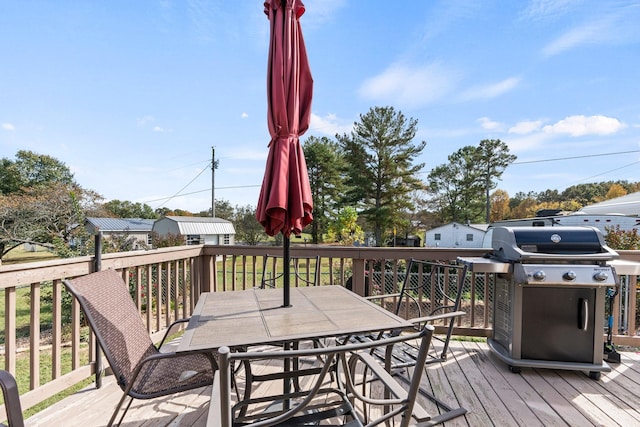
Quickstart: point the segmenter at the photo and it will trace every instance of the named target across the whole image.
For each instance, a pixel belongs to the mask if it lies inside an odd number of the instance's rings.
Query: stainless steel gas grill
[[[471,271],[496,273],[494,282],[493,333],[488,342],[491,350],[515,372],[519,372],[521,367],[549,368],[587,371],[592,378],[599,379],[602,372],[611,370],[603,359],[606,288],[618,285],[618,279],[614,269],[606,263],[619,256],[607,246],[599,230],[591,227],[496,227],[493,231],[492,242],[493,252],[485,258],[460,258],[461,262],[469,263]]]

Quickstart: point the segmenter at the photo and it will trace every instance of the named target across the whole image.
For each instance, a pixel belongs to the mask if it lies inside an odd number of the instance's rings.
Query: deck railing
[[[29,376],[29,391],[20,389],[23,409],[28,408],[93,375],[96,368],[95,339],[84,325],[79,306],[65,290],[61,280],[87,274],[95,270],[93,257],[76,258],[0,266],[0,292],[4,299],[4,315],[0,320],[0,366],[17,376]],[[204,291],[234,291],[259,286],[262,272],[262,258],[268,254],[280,256],[282,248],[274,247],[197,245],[102,255],[101,269],[112,268],[118,270],[129,285],[131,294],[150,333],[159,336],[171,321],[190,315],[200,293]],[[407,261],[412,258],[434,261],[455,262],[458,257],[482,256],[486,251],[482,249],[382,248],[292,245],[291,255],[301,257],[320,257],[320,285],[344,285],[350,277],[353,291],[364,295],[365,287],[371,292],[392,291],[401,284]],[[454,334],[462,336],[489,336],[491,331],[492,274],[471,274],[467,279],[462,308],[468,314],[455,325]],[[619,332],[613,340],[617,344],[640,346],[637,306],[637,276],[622,276],[620,297],[616,299],[614,330]],[[619,251],[622,259],[640,262],[640,251]],[[292,280],[292,286],[303,286],[303,281]],[[51,368],[44,377],[41,372],[45,366]],[[299,269],[304,275],[308,268],[303,265]],[[24,325],[28,316],[29,326]]]

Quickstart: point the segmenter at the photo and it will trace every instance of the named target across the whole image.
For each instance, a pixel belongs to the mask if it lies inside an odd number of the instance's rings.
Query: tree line
[[[502,174],[517,158],[509,152],[508,145],[500,140],[481,140],[479,144],[462,147],[448,156],[447,162],[426,173],[424,165],[417,160],[427,145],[427,141],[415,141],[419,122],[390,107],[374,107],[361,115],[350,133],[336,134],[334,138],[309,136],[303,143],[314,204],[314,220],[308,228],[313,243],[336,242],[351,244],[370,236],[376,245],[383,246],[396,234],[404,237],[451,221],[477,223],[506,219],[533,217],[542,209],[574,211],[586,205],[640,190],[640,184],[623,181],[582,184],[569,187],[563,191],[519,192],[511,197],[497,186]],[[161,208],[154,210],[146,204],[117,200],[105,202],[102,196],[78,184],[67,166],[53,157],[20,149],[14,159],[0,158],[0,256],[22,243],[42,244],[62,251],[80,239],[86,217],[104,217],[156,219],[166,215],[211,216],[211,210],[192,213],[188,210]],[[268,238],[255,218],[255,206],[233,206],[226,200],[216,200],[216,216],[233,222],[237,232],[236,241],[256,244]]]

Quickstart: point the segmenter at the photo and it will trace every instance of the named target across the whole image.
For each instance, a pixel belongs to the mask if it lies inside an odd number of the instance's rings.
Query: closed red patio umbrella
[[[268,0],[264,2],[265,10],[270,22],[270,41],[267,80],[268,126],[271,138],[265,172],[256,211],[256,216],[268,235],[273,236],[282,232],[284,249],[284,297],[283,306],[289,306],[289,239],[291,234],[299,235],[304,227],[312,221],[312,199],[305,159],[299,138],[308,129],[310,118],[313,83],[299,20],[306,10],[301,0]]]

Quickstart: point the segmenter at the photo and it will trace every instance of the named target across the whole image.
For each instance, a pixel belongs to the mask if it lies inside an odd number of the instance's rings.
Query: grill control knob
[[[601,282],[605,281],[608,279],[608,275],[606,271],[598,271],[593,275],[594,280]]]
[[[538,270],[533,273],[533,278],[536,280],[541,281],[546,279],[546,275],[543,270]]]
[[[576,273],[573,271],[567,271],[567,272],[563,274],[563,279],[568,281],[572,281],[576,280]]]

